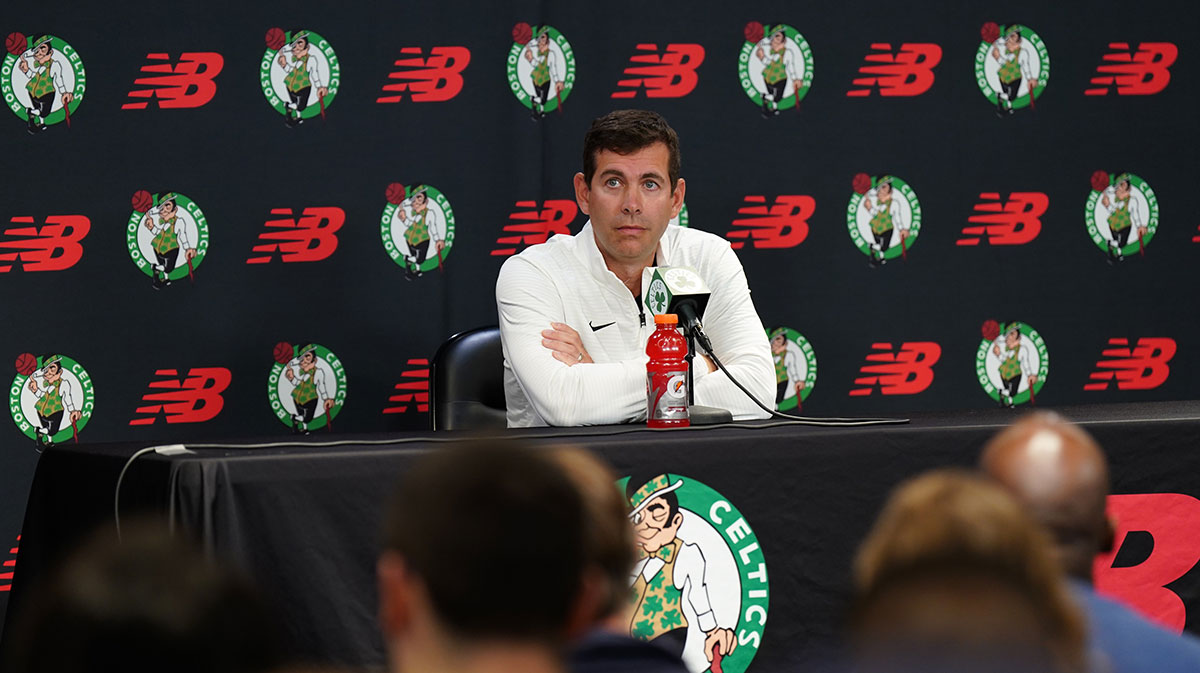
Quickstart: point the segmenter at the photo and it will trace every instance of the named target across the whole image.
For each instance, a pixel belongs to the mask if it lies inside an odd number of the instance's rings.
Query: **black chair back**
[[[433,430],[489,430],[506,428],[506,407],[503,376],[503,357],[499,327],[487,326],[462,332],[453,336],[441,345],[433,359],[431,375],[432,383],[431,400]]]

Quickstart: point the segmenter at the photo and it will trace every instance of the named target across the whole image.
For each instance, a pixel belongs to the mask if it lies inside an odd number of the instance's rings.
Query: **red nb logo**
[[[853,84],[861,88],[848,90],[847,97],[868,97],[877,87],[880,97],[908,97],[920,95],[929,90],[934,82],[933,68],[939,65],[943,52],[939,45],[931,43],[904,43],[894,55],[890,43],[873,43],[870,48],[882,53],[870,53],[864,58],[868,64],[861,66],[858,73],[863,76],[853,79]]]
[[[806,195],[779,195],[771,206],[766,206],[766,196],[751,195],[744,198],[745,205],[738,209],[738,215],[751,216],[736,219],[731,223],[735,227],[727,235],[733,249],[741,249],[748,240],[753,248],[784,248],[795,247],[804,241],[809,231],[808,219],[815,212],[815,199]]]
[[[870,396],[878,385],[881,395],[910,395],[924,392],[934,380],[933,366],[940,360],[941,346],[934,342],[904,342],[896,353],[890,343],[872,343],[873,352],[866,356],[867,363],[860,370],[861,377],[855,379],[855,384],[863,387],[849,391],[849,396]]]
[[[705,50],[700,44],[668,44],[664,53],[659,54],[657,44],[638,44],[637,49],[643,53],[635,53],[630,59],[630,65],[623,71],[626,78],[618,81],[618,86],[623,88],[611,94],[612,98],[634,98],[643,87],[647,98],[679,98],[691,93],[698,83],[696,70],[705,59]]]
[[[1112,51],[1102,57],[1103,62],[1097,69],[1097,75],[1090,80],[1093,87],[1085,90],[1087,96],[1105,96],[1115,84],[1117,95],[1152,95],[1161,92],[1170,82],[1170,67],[1178,57],[1178,49],[1175,44],[1167,42],[1144,42],[1139,44],[1136,52],[1132,52],[1128,43],[1110,43],[1109,47]]]
[[[1002,201],[999,193],[981,193],[979,198],[984,200],[974,206],[975,215],[969,216],[968,221],[976,226],[968,226],[963,229],[961,238],[956,241],[957,246],[977,246],[983,239],[992,245],[1019,245],[1027,243],[1037,237],[1041,230],[1040,218],[1048,208],[1049,200],[1047,194],[1034,192],[1014,192],[1009,194],[1007,202]]]
[[[392,82],[383,86],[383,95],[377,98],[377,103],[399,103],[403,98],[402,92],[409,92],[412,102],[438,102],[450,100],[461,92],[464,82],[462,72],[470,62],[471,54],[467,48],[459,46],[433,47],[428,58],[421,58],[422,49],[418,47],[406,47],[401,49],[401,53],[412,57],[395,60],[394,65],[401,69],[387,75]]]
[[[190,368],[186,378],[180,379],[178,371],[174,369],[155,370],[155,375],[165,378],[149,383],[150,391],[142,397],[143,406],[137,408],[135,413],[147,415],[128,422],[130,426],[153,425],[158,419],[160,414],[166,414],[165,419],[168,424],[204,422],[216,417],[223,408],[224,400],[222,394],[231,382],[232,377],[230,369],[218,367]]]
[[[47,216],[44,226],[19,226],[7,228],[3,234],[13,240],[0,240],[0,273],[11,272],[14,262],[21,262],[23,270],[28,272],[64,270],[73,266],[81,259],[83,252],[81,242],[90,231],[90,219],[81,215]],[[33,225],[35,220],[31,217],[12,217],[11,225]],[[18,252],[5,252],[10,250]]]
[[[6,592],[11,590],[11,583],[13,578],[17,555],[19,550],[20,535],[16,537],[17,543],[11,548],[9,553],[11,558],[5,560],[0,568],[0,592]]]
[[[389,397],[388,401],[397,405],[384,408],[382,414],[394,414],[407,413],[411,410],[420,413],[427,413],[429,409],[429,391],[430,387],[429,378],[430,372],[428,359],[409,359],[406,364],[415,368],[407,370],[401,374],[403,380],[395,385],[396,394]]]
[[[1194,533],[1200,522],[1200,500],[1188,495],[1175,493],[1109,495],[1107,505],[1107,513],[1118,525],[1112,553],[1097,555],[1093,565],[1094,582],[1098,591],[1128,604],[1177,633],[1182,632],[1187,620],[1186,607],[1178,595],[1166,587],[1192,570],[1200,559],[1200,537]],[[1113,567],[1113,563],[1130,532],[1146,532],[1152,537],[1152,548],[1148,557],[1139,564],[1127,567]]]
[[[570,235],[569,226],[576,218],[578,209],[576,202],[572,200],[548,200],[543,202],[542,210],[538,210],[536,201],[517,201],[514,207],[521,209],[509,215],[510,223],[504,226],[504,231],[511,235],[498,237],[497,246],[490,254],[494,256],[508,256],[516,253],[518,249],[510,246],[529,246],[546,242],[551,235],[558,234]]]
[[[1124,338],[1110,338],[1106,349],[1102,352],[1103,356],[1110,359],[1097,362],[1095,371],[1089,376],[1093,383],[1084,384],[1084,390],[1106,390],[1114,380],[1119,390],[1144,390],[1156,388],[1167,380],[1170,373],[1169,362],[1177,352],[1177,343],[1171,338],[1141,337],[1133,348],[1129,348],[1129,340]]]
[[[150,63],[142,66],[141,72],[149,75],[135,79],[134,84],[148,88],[132,90],[128,94],[131,99],[148,99],[132,101],[122,105],[122,109],[146,109],[150,99],[157,98],[158,108],[195,108],[203,106],[213,99],[217,89],[214,79],[222,70],[224,62],[222,54],[211,52],[185,52],[180,55],[178,63],[172,66],[168,53],[147,53]]]
[[[280,259],[283,263],[320,261],[327,258],[336,250],[338,243],[336,233],[345,223],[345,212],[338,207],[309,207],[304,209],[300,219],[292,219],[293,209],[271,209],[271,215],[287,216],[283,219],[268,220],[265,225],[269,230],[259,235],[260,243],[251,249],[256,253],[281,253]],[[262,254],[248,258],[247,264],[260,264],[269,262],[274,255]]]

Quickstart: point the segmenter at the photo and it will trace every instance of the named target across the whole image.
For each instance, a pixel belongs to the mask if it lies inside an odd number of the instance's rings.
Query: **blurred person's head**
[[[381,625],[395,672],[467,670],[482,663],[508,662],[511,667],[531,670],[560,667],[562,649],[568,639],[589,625],[591,615],[581,615],[578,601],[585,564],[585,518],[581,495],[563,472],[546,454],[509,442],[445,447],[420,458],[402,478],[387,516],[384,551],[378,562]]]
[[[854,565],[855,598],[851,616],[851,638],[860,667],[870,671],[1002,671],[1080,671],[1084,664],[1084,625],[1069,596],[1062,574],[1052,559],[1049,540],[1018,503],[986,478],[959,471],[935,471],[904,483],[895,490],[859,550]]]
[[[200,553],[198,549],[165,531],[162,526],[146,522],[127,522],[120,542],[110,529],[99,530],[80,548],[30,597],[32,606],[14,639],[14,670],[26,673],[106,673],[110,672],[243,673],[272,670],[283,662],[276,617],[269,612],[246,581]]]
[[[999,433],[987,443],[980,457],[981,468],[1014,496],[1052,537],[1059,563],[1069,575],[1091,581],[1094,556],[1111,549],[1114,534],[1112,524],[1106,516],[1106,500],[1109,490],[1108,466],[1104,454],[1091,436],[1081,428],[1050,412],[1039,412],[1028,415]]]
[[[620,620],[620,615],[628,603],[629,574],[634,562],[633,536],[627,516],[627,502],[616,485],[616,476],[605,462],[590,452],[574,447],[564,447],[554,451],[551,455],[582,495],[587,523],[585,527],[586,581],[590,587],[589,595],[595,606],[594,614],[597,621],[617,617],[623,627],[628,620]]]

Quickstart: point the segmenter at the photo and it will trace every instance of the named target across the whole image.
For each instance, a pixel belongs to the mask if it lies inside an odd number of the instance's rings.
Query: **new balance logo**
[[[1102,57],[1103,63],[1097,67],[1097,75],[1090,80],[1093,87],[1085,90],[1085,96],[1106,96],[1114,85],[1118,95],[1152,95],[1161,92],[1170,82],[1170,68],[1179,54],[1175,44],[1167,42],[1144,42],[1139,44],[1136,53],[1131,50],[1129,43],[1109,43],[1110,52]]]
[[[619,89],[611,94],[612,98],[626,99],[635,97],[640,90],[649,98],[676,98],[688,95],[696,86],[699,80],[696,70],[705,59],[705,50],[700,44],[668,44],[661,55],[656,44],[638,44],[636,48],[639,52],[630,57],[630,64],[624,71],[625,78],[618,81]]]
[[[905,43],[901,45],[899,51],[893,54],[891,43],[872,43],[870,48],[880,53],[868,53],[865,58],[866,64],[859,68],[860,77],[853,79],[853,85],[860,88],[849,90],[846,95],[852,97],[867,97],[874,91],[885,97],[909,97],[921,95],[930,89],[935,79],[933,68],[939,65],[943,52],[939,45],[931,43]]]
[[[149,53],[146,58],[151,62],[142,66],[141,72],[148,75],[134,79],[134,84],[145,88],[129,91],[131,101],[122,105],[122,109],[146,109],[151,99],[157,99],[157,106],[164,109],[177,108],[195,108],[203,106],[212,100],[217,90],[215,78],[223,69],[224,61],[222,54],[211,52],[186,52],[181,54],[177,63],[172,65],[168,53]]]
[[[377,103],[397,103],[404,99],[403,93],[407,92],[413,102],[440,102],[450,100],[461,92],[464,82],[461,74],[470,62],[471,54],[467,48],[459,46],[433,47],[428,58],[421,58],[422,49],[418,47],[404,47],[400,53],[411,57],[398,59],[394,63],[398,70],[387,75],[392,82],[383,86],[382,95],[377,98]]]
[[[550,236],[557,234],[570,235],[569,225],[575,220],[578,210],[576,202],[572,200],[546,200],[539,211],[537,201],[516,201],[515,206],[518,210],[509,215],[510,223],[504,226],[503,231],[510,235],[498,237],[497,248],[491,251],[491,256],[509,256],[518,252],[518,246],[525,247],[546,242]]]
[[[83,252],[81,242],[90,231],[90,219],[81,215],[49,216],[41,227],[34,226],[35,220],[31,217],[14,217],[10,219],[11,226],[5,230],[0,242],[0,273],[10,272],[16,262],[20,262],[22,270],[29,272],[64,270],[73,266],[81,259]]]
[[[933,366],[940,360],[941,346],[934,342],[904,342],[897,351],[891,343],[872,343],[873,352],[866,356],[867,363],[860,369],[860,377],[855,379],[855,384],[863,387],[852,389],[849,396],[870,396],[877,388],[882,395],[912,395],[925,391],[934,380]]]
[[[733,229],[726,235],[733,249],[740,249],[749,241],[752,248],[788,248],[797,246],[805,240],[809,231],[808,220],[815,212],[815,199],[806,195],[781,195],[776,197],[773,204],[767,207],[767,198],[758,194],[744,197],[744,205],[738,209],[738,215],[749,216],[732,220]]]
[[[0,567],[0,592],[6,592],[10,591],[17,557],[19,550],[20,535],[18,535],[16,544],[10,549],[9,554],[10,558],[6,559]]]
[[[1169,362],[1177,352],[1177,344],[1173,339],[1165,338],[1142,337],[1137,339],[1137,343],[1131,349],[1129,340],[1124,338],[1110,338],[1102,356],[1109,359],[1097,361],[1096,369],[1089,377],[1093,382],[1084,385],[1084,391],[1108,390],[1114,381],[1118,390],[1144,390],[1156,388],[1167,380],[1170,373]]]
[[[384,408],[382,414],[397,414],[413,412],[424,413],[429,412],[429,378],[430,372],[428,359],[408,359],[407,365],[414,368],[403,372],[401,376],[403,380],[395,385],[396,394],[389,397],[388,401],[397,405]]]
[[[961,238],[956,241],[957,246],[975,246],[985,239],[990,245],[1020,245],[1030,242],[1038,236],[1041,230],[1040,218],[1048,209],[1049,201],[1047,194],[1034,192],[1013,192],[1008,195],[1007,201],[1003,201],[999,193],[982,193],[978,196],[982,201],[974,206],[975,215],[970,216],[967,220],[975,226],[968,226],[963,229]]]
[[[153,425],[163,413],[168,424],[205,422],[217,416],[225,404],[222,394],[231,383],[232,377],[230,369],[218,367],[191,368],[185,378],[180,379],[178,369],[157,369],[154,375],[163,378],[149,384],[150,391],[142,397],[143,406],[138,407],[134,412],[144,415],[129,421],[130,426]]]
[[[269,220],[264,224],[269,230],[259,235],[260,243],[252,248],[253,253],[267,253],[249,257],[247,264],[266,264],[275,256],[269,253],[280,253],[279,258],[283,263],[320,261],[327,258],[336,250],[338,243],[336,233],[345,223],[345,214],[342,209],[334,207],[309,207],[304,209],[299,219],[293,219],[293,209],[271,209],[271,215],[286,216],[282,219]]]

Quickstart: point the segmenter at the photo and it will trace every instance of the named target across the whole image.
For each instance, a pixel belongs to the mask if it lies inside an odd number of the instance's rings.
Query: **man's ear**
[[[672,211],[672,218],[677,217],[682,209],[684,203],[686,183],[683,178],[678,178],[675,189],[672,195],[673,200]]]
[[[680,526],[683,521],[682,513],[677,510],[675,515],[671,521],[671,526],[676,527]]]
[[[589,209],[590,189],[585,178],[583,172],[575,173],[573,181],[577,203],[581,211],[585,214],[590,214]]]
[[[404,632],[410,624],[412,612],[409,577],[403,558],[395,551],[385,551],[377,562],[377,575],[379,606],[379,625],[386,641]]]

